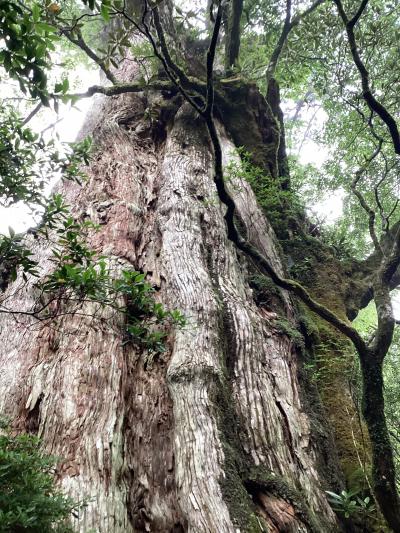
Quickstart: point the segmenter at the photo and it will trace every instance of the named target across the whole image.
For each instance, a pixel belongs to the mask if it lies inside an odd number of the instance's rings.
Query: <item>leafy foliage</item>
[[[55,458],[45,455],[40,447],[40,442],[36,437],[25,434],[14,436],[6,425],[3,422],[0,437],[0,531],[4,533],[10,533],[19,531],[49,533],[72,533],[72,529],[69,523],[72,513],[78,512],[83,505],[68,498],[55,486],[54,473],[57,462]]]
[[[87,245],[88,232],[98,228],[89,221],[81,223],[71,216],[69,209],[60,195],[54,195],[48,205],[43,218],[43,225],[37,231],[50,239],[49,230],[57,237],[51,259],[54,265],[51,272],[44,280],[39,282],[39,287],[42,293],[63,302],[74,302],[76,306],[88,301],[113,309],[125,317],[127,340],[137,343],[152,351],[164,351],[164,341],[167,334],[166,325],[172,325],[182,328],[185,324],[184,316],[177,310],[166,311],[163,306],[155,300],[153,287],[145,280],[146,274],[132,270],[122,270],[118,276],[112,275],[106,256],[100,256]],[[22,268],[24,274],[39,275],[37,262],[32,260],[30,252],[21,243],[21,239],[15,235],[9,239],[15,245],[8,253],[8,262],[16,258],[15,264]],[[34,314],[41,318],[56,318],[46,303]],[[12,280],[16,278],[16,265],[13,270]]]
[[[47,77],[46,72],[51,65],[50,52],[55,49],[54,41],[58,40],[57,31],[52,25],[47,23],[43,15],[45,11],[39,4],[31,2],[24,4],[12,1],[2,1],[0,7],[0,23],[2,40],[3,44],[0,51],[0,62],[11,77],[17,80],[23,93],[29,93],[33,98],[39,97],[43,103],[47,104]]]
[[[360,515],[363,519],[372,514],[377,510],[369,495],[364,498],[357,496],[358,491],[347,491],[343,490],[338,494],[331,491],[326,491],[328,498],[333,510],[338,513],[344,515],[345,518],[349,518],[355,515]]]
[[[52,176],[59,174],[66,179],[79,181],[85,178],[81,166],[88,163],[91,146],[91,141],[89,137],[78,143],[71,143],[62,156],[56,148],[53,140],[46,141],[29,128],[22,125],[21,119],[15,111],[10,108],[2,109],[0,120],[0,204],[7,207],[18,202],[44,207],[48,201],[44,195],[44,189]]]
[[[26,274],[30,274],[34,276],[38,276],[37,263],[33,258],[30,250],[23,242],[23,235],[16,235],[12,228],[9,228],[10,236],[0,235],[0,272],[2,275],[2,280],[1,287],[4,289],[7,285],[9,281],[16,281],[18,269],[21,269],[24,279],[26,279]]]

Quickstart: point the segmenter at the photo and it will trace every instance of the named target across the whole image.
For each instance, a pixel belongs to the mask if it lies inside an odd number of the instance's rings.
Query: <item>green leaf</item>
[[[110,14],[109,9],[103,2],[100,9],[100,12],[102,17],[105,22],[109,22],[110,18]]]
[[[69,87],[69,82],[68,78],[65,78],[62,83],[62,92],[65,93],[68,91]]]
[[[39,21],[41,12],[39,5],[35,3],[32,7],[32,14],[33,22],[37,23]]]
[[[38,22],[35,24],[35,28],[41,32],[46,33],[57,33],[58,31],[59,30],[55,27],[43,22]]]

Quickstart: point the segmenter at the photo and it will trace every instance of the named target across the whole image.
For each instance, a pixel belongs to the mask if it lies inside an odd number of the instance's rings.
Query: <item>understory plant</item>
[[[40,441],[37,437],[27,434],[13,435],[7,422],[1,421],[0,426],[0,533],[72,533],[71,516],[76,515],[85,504],[77,502],[66,496],[62,492],[56,485],[54,476],[57,460],[53,457],[46,455],[41,448]]]

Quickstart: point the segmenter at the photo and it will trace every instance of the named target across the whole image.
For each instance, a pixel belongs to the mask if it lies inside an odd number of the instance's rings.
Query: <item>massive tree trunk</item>
[[[36,322],[28,317],[1,316],[0,406],[18,428],[39,434],[49,452],[63,459],[58,473],[62,485],[74,498],[90,498],[75,525],[80,532],[92,529],[101,533],[190,531],[195,532],[299,531],[333,532],[339,527],[325,497],[324,489],[339,489],[340,480],[329,429],[323,426],[316,392],[301,379],[301,350],[288,332],[297,328],[297,308],[288,294],[268,286],[264,290],[268,303],[257,298],[250,282],[255,270],[227,238],[222,209],[214,188],[212,151],[204,124],[180,98],[157,96],[149,93],[98,99],[84,129],[94,135],[95,149],[88,182],[81,187],[68,183],[61,188],[78,216],[89,216],[101,226],[90,241],[99,252],[111,257],[116,268],[125,265],[144,271],[157,289],[157,298],[168,308],[179,308],[187,318],[185,327],[170,332],[165,352],[152,355],[124,341],[122,319],[109,310],[97,310],[93,304],[85,304],[79,313],[61,315],[55,322]],[[274,233],[259,207],[248,183],[238,180],[231,184],[244,230],[280,273],[285,270]],[[36,294],[33,284],[18,281],[10,285],[7,292],[14,310],[24,310],[34,303]],[[234,118],[222,116],[219,131],[226,163],[235,157],[233,140],[238,132],[229,126]],[[248,98],[243,113],[253,112],[265,133],[272,122],[268,109]],[[35,245],[43,265],[49,255],[44,242]]]

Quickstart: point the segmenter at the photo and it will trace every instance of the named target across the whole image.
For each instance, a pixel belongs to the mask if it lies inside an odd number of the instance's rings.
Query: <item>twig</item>
[[[298,14],[291,20],[291,11],[292,5],[291,0],[286,0],[286,14],[285,19],[280,36],[270,58],[267,70],[267,83],[274,77],[277,65],[281,54],[288,37],[293,28],[294,28],[307,16],[320,6],[325,0],[317,0],[307,9],[303,12]]]
[[[40,101],[36,106],[28,115],[22,122],[22,126],[24,126],[39,112],[43,105]]]
[[[116,84],[117,80],[115,76],[105,64],[104,60],[99,57],[87,44],[84,40],[79,30],[75,30],[77,33],[77,38],[74,38],[71,33],[71,32],[65,29],[60,29],[61,32],[69,41],[77,46],[85,52],[87,56],[95,62],[101,69],[104,73],[107,78],[112,84]]]
[[[395,153],[400,155],[400,135],[396,120],[384,106],[373,96],[370,86],[369,77],[369,73],[364,63],[361,58],[358,48],[354,32],[354,28],[365,9],[369,0],[362,0],[359,8],[353,18],[349,20],[344,10],[341,0],[334,0],[341,18],[344,23],[353,60],[359,72],[361,79],[362,91],[363,97],[370,109],[378,115],[387,127],[392,140]]]

